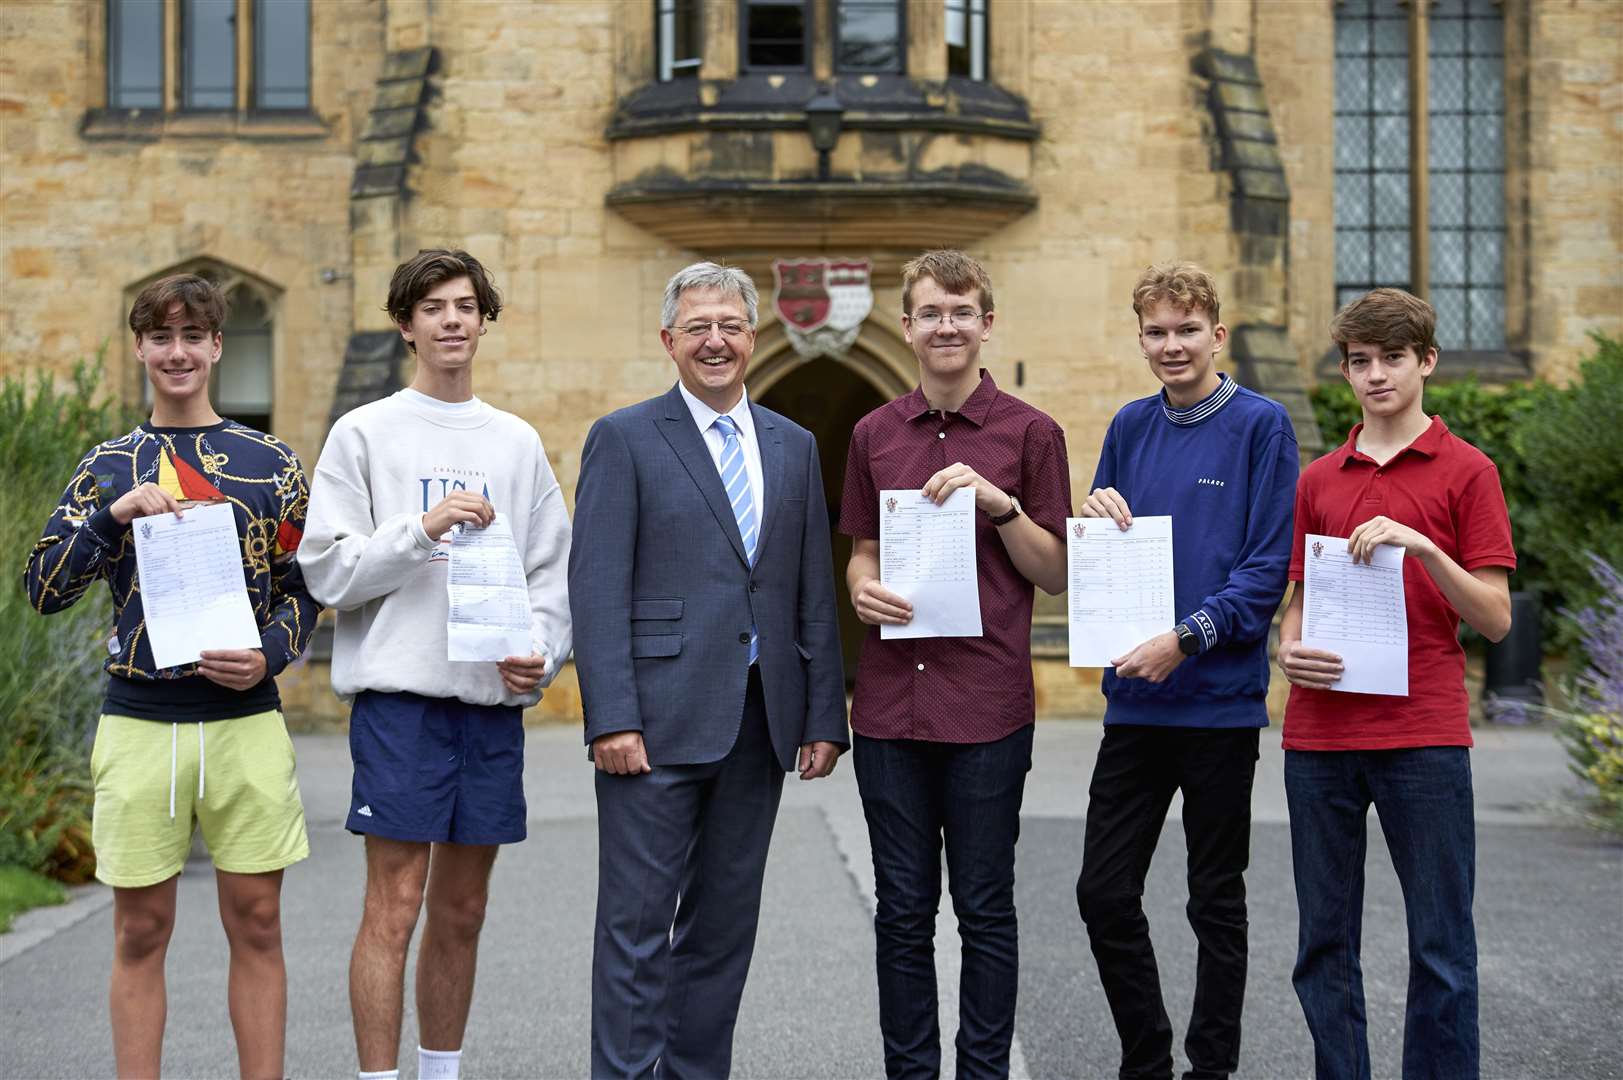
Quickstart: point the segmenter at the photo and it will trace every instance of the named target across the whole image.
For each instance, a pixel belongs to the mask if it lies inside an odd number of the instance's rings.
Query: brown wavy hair
[[[188,320],[208,331],[211,336],[219,333],[228,314],[229,306],[225,295],[215,284],[196,274],[175,274],[159,279],[143,289],[134,300],[128,318],[130,328],[137,338],[160,329],[167,323],[170,310],[179,302]]]
[[[482,320],[496,321],[502,308],[502,298],[487,270],[475,257],[463,250],[441,249],[422,249],[413,257],[397,266],[391,278],[385,309],[396,324],[402,326],[409,325],[414,305],[443,282],[462,277],[470,278]],[[415,345],[409,342],[408,347],[415,353]]]
[[[1211,275],[1193,263],[1181,262],[1148,266],[1141,275],[1133,290],[1133,308],[1141,327],[1143,314],[1148,307],[1164,301],[1186,312],[1200,311],[1205,313],[1214,326],[1219,322],[1220,305],[1215,283]]]
[[[1349,302],[1339,310],[1330,323],[1330,332],[1343,360],[1347,360],[1349,343],[1355,342],[1375,344],[1385,350],[1414,346],[1417,357],[1423,360],[1427,351],[1437,349],[1435,337],[1436,319],[1435,309],[1428,302],[1401,289],[1383,287],[1374,289]]]

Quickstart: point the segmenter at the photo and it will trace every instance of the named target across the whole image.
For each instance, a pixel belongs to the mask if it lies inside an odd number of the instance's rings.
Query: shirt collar
[[[721,414],[692,394],[682,383],[678,382],[678,388],[687,407],[701,433],[707,431]],[[725,414],[733,418],[741,431],[747,434],[753,432],[753,428],[748,395],[746,388],[733,408]]]
[[[1399,458],[1412,452],[1427,458],[1435,458],[1441,450],[1443,442],[1449,431],[1442,417],[1438,415],[1432,417],[1430,425],[1407,446],[1402,449],[1389,460],[1388,466]],[[1341,457],[1339,467],[1345,468],[1354,461],[1374,464],[1373,459],[1357,450],[1357,442],[1364,425],[1361,421],[1351,429],[1347,439],[1340,449]]]
[[[1167,419],[1173,423],[1182,426],[1194,425],[1212,416],[1226,404],[1238,392],[1238,384],[1226,374],[1219,373],[1219,387],[1199,402],[1187,408],[1177,408],[1171,405],[1165,389],[1160,392],[1161,406]]]
[[[993,378],[986,369],[980,369],[980,381],[972,392],[953,414],[964,418],[978,427],[983,426],[999,391]],[[934,411],[925,397],[920,385],[901,399],[905,420],[915,421]]]

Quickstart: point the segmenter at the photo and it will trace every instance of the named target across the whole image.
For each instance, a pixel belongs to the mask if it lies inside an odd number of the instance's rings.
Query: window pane
[[[1463,227],[1466,223],[1465,187],[1466,182],[1464,174],[1433,172],[1430,177],[1430,220],[1433,225],[1454,228]]]
[[[1338,18],[1335,25],[1335,51],[1337,56],[1358,56],[1367,54],[1370,48],[1370,25],[1367,21]]]
[[[242,288],[233,293],[231,314],[222,329],[223,343],[222,356],[217,368],[216,407],[222,414],[239,419],[245,416],[269,416],[272,403],[272,336],[268,313],[262,302]]]
[[[1468,162],[1471,168],[1497,170],[1503,169],[1503,121],[1501,113],[1474,115],[1469,118],[1469,151]]]
[[[1465,35],[1463,21],[1456,19],[1433,17],[1429,22],[1429,53],[1432,57],[1445,56],[1457,56],[1463,54]]]
[[[945,39],[948,55],[948,73],[980,80],[985,79],[986,0],[945,0]]]
[[[657,27],[657,73],[660,81],[696,77],[702,64],[702,36],[700,0],[656,0]]]
[[[1433,286],[1430,299],[1437,313],[1437,324],[1436,335],[1439,346],[1445,349],[1456,349],[1470,347],[1466,330],[1466,307],[1465,292],[1462,288]]]
[[[1370,108],[1370,67],[1366,61],[1359,59],[1337,60],[1335,84],[1335,110],[1340,111],[1356,111],[1367,112]]]
[[[1335,178],[1335,221],[1338,227],[1367,227],[1371,222],[1369,200],[1370,180],[1368,176],[1355,173],[1343,173]]]
[[[1407,169],[1409,161],[1408,120],[1406,116],[1377,116],[1374,121],[1373,146],[1373,159],[1376,167],[1384,169]]]
[[[1410,275],[1410,240],[1407,228],[1401,231],[1384,231],[1375,233],[1375,280],[1383,284],[1407,287]]]
[[[1378,173],[1374,178],[1374,217],[1376,225],[1407,229],[1410,223],[1410,207],[1409,176],[1407,172]]]
[[[1460,58],[1438,57],[1431,60],[1429,72],[1429,107],[1432,112],[1457,112],[1463,110],[1465,101],[1464,60]]]
[[[1372,23],[1374,51],[1380,55],[1406,57],[1408,53],[1408,26],[1406,16],[1405,17],[1379,18]]]
[[[236,65],[235,58],[235,0],[183,0],[182,15],[183,107],[189,109],[229,109],[235,106]]]
[[[837,34],[838,48],[835,60],[837,70],[898,72],[902,71],[899,0],[840,0],[837,10]]]
[[[1474,288],[1469,291],[1468,309],[1470,328],[1470,347],[1478,349],[1501,349],[1505,347],[1503,289]]]
[[[1468,250],[1468,281],[1473,284],[1501,285],[1503,278],[1503,234],[1496,231],[1482,230],[1469,233]]]
[[[1431,241],[1431,258],[1430,275],[1433,286],[1462,285],[1467,281],[1465,259],[1465,232],[1458,230],[1432,230],[1430,235]]]
[[[1469,99],[1471,112],[1494,111],[1503,111],[1503,61],[1501,57],[1472,57],[1467,61],[1469,69]]]
[[[1432,113],[1430,117],[1430,144],[1428,152],[1430,166],[1434,169],[1462,169],[1465,165],[1465,124],[1463,116]]]
[[[1496,172],[1482,172],[1468,174],[1468,210],[1471,222],[1480,227],[1503,228],[1505,214],[1503,174]]]
[[[1468,24],[1468,37],[1470,52],[1478,56],[1495,56],[1502,55],[1504,50],[1504,34],[1502,20],[1491,6],[1481,5],[1473,5],[1477,10],[1472,11]]]
[[[1372,106],[1376,112],[1400,114],[1406,113],[1409,105],[1408,64],[1407,59],[1376,59],[1373,64]]]
[[[805,43],[805,10],[800,0],[748,0],[745,7],[747,51],[746,62],[750,68],[802,68],[806,66]]]
[[[262,109],[309,109],[310,47],[309,0],[261,0],[256,6],[255,75],[255,107]]]
[[[1369,247],[1369,233],[1362,231],[1337,230],[1335,254],[1337,280],[1341,282],[1367,282],[1371,280],[1371,259]]]
[[[1337,116],[1335,120],[1335,157],[1337,168],[1367,168],[1371,160],[1370,137],[1370,119],[1363,115]]]
[[[109,49],[108,78],[108,102],[112,108],[161,108],[163,72],[163,0],[108,0]]]

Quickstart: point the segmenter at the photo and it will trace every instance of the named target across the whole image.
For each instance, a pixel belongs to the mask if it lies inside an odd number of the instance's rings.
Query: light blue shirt
[[[758,439],[756,435],[746,389],[734,407],[725,414],[733,419],[739,430],[742,451],[758,521],[764,510],[764,475]],[[702,436],[719,475],[724,439],[721,431],[715,424],[715,420],[722,415],[700,400],[679,382],[678,388]]]

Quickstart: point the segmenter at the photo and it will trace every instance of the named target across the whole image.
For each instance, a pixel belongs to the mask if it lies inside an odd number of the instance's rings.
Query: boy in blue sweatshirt
[[[1244,876],[1249,857],[1250,802],[1260,729],[1267,726],[1268,632],[1286,586],[1299,449],[1285,408],[1216,372],[1213,361],[1227,339],[1212,278],[1191,264],[1147,268],[1133,292],[1141,349],[1164,391],[1122,407],[1106,432],[1091,493],[1079,512],[1130,527],[1134,514],[1172,516],[1177,625],[1116,658],[1103,678],[1106,729],[1090,787],[1078,903],[1122,1045],[1122,1080],[1172,1076],[1172,1035],[1141,901],[1145,879],[1174,791],[1183,792],[1190,895],[1187,912],[1199,945],[1195,997],[1185,1048],[1190,1064],[1186,1078],[1226,1077],[1237,1068],[1248,947]]]

